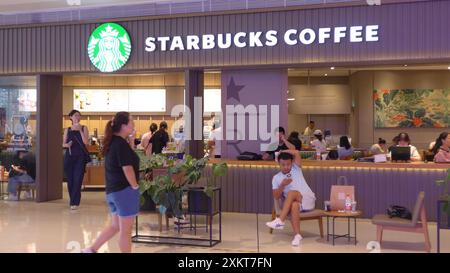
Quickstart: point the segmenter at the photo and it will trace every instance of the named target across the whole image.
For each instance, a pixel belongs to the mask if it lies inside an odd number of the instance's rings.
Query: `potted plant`
[[[170,175],[160,175],[151,180],[147,180],[141,181],[140,187],[141,191],[141,197],[145,194],[151,197],[154,203],[159,205],[159,211],[161,214],[172,213],[177,217],[182,217],[181,202],[183,189],[176,184]],[[142,197],[141,200],[142,203]]]
[[[216,181],[218,177],[226,176],[228,169],[228,165],[224,162],[220,163],[216,163],[212,165],[211,174],[210,176],[204,178],[206,181],[206,185],[202,187],[203,191],[194,190],[192,191],[188,191],[188,212],[193,213],[209,213],[216,208],[214,208],[215,203],[214,200],[214,194],[216,186]]]
[[[442,211],[446,213],[447,215],[446,220],[447,220],[446,224],[450,229],[450,196],[449,189],[450,173],[450,169],[448,169],[447,172],[447,176],[443,179],[437,180],[435,181],[437,186],[445,188],[439,199],[440,200],[444,201],[442,207]],[[445,219],[444,216],[443,219]]]
[[[148,181],[153,180],[153,177],[157,177],[160,174],[164,173],[167,169],[167,167],[172,163],[163,155],[154,155],[150,157],[145,156],[143,153],[140,157],[140,170],[144,172],[144,175],[140,181],[140,184],[143,185]],[[141,197],[140,204],[141,202],[140,211],[156,211],[156,204],[149,191],[141,191]]]
[[[162,154],[154,155],[143,160],[141,169],[145,169],[145,176],[140,181],[141,205],[141,209],[148,210],[150,202],[152,204],[151,209],[155,210],[156,206],[159,206],[159,210],[161,214],[173,214],[177,217],[181,217],[181,203],[183,191],[182,187],[185,183],[184,172],[185,167],[181,160],[173,160]],[[188,158],[187,162],[190,164],[192,159]],[[194,179],[193,176],[188,179]]]
[[[169,212],[173,212],[176,217],[182,218],[182,202],[183,192],[193,185],[197,183],[203,175],[203,171],[209,160],[208,156],[197,160],[188,154],[183,160],[171,161],[161,157],[157,158],[152,157],[148,163],[149,169],[158,170],[158,176],[154,171],[151,176],[147,175],[141,182],[141,204],[145,200],[145,196],[150,196],[155,204],[161,205],[159,209],[162,214]],[[207,198],[211,198],[216,177],[225,175],[227,168],[224,162],[219,164],[214,164],[211,179],[207,179],[207,183],[201,192],[205,194]],[[193,200],[197,197],[192,197],[191,200]],[[188,190],[188,200],[190,190]]]

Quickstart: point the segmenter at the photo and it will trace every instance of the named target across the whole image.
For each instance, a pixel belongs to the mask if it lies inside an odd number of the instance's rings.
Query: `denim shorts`
[[[106,196],[106,198],[111,214],[115,214],[121,217],[132,217],[138,215],[140,207],[140,196],[139,189],[135,190],[129,186],[124,189],[120,191],[109,193]]]

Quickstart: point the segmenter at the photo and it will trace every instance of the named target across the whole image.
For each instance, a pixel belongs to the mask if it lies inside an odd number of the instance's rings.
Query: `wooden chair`
[[[424,202],[425,194],[424,192],[420,192],[417,199],[412,216],[411,220],[394,217],[395,218],[391,218],[387,215],[375,215],[371,222],[377,226],[377,240],[381,246],[383,231],[386,230],[398,231],[407,232],[420,233],[424,234],[425,240],[425,250],[429,253],[431,249],[431,245],[429,237],[428,226],[425,207]],[[420,223],[418,222],[420,217]]]
[[[323,222],[322,218],[324,215],[324,210],[314,209],[314,210],[306,212],[301,212],[300,215],[300,221],[314,220],[318,220],[320,236],[322,239],[324,236],[323,226]],[[280,215],[283,201],[282,199],[274,199],[274,203],[272,211],[272,220],[273,220],[278,216]],[[270,233],[272,234],[274,229],[270,229]]]
[[[21,192],[24,191],[31,191],[32,193],[32,197],[34,201],[35,199],[36,193],[35,195],[36,189],[36,183],[20,183],[17,188],[17,193],[18,201],[20,201]]]

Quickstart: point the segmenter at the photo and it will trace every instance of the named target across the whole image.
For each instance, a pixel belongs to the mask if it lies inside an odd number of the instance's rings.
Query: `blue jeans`
[[[27,174],[22,174],[20,175],[14,176],[8,179],[8,192],[15,195],[17,193],[17,189],[20,184],[29,183],[33,183],[35,182],[32,177],[31,177]]]

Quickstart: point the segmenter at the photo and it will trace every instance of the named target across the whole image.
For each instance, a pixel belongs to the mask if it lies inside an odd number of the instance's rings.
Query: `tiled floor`
[[[78,211],[69,211],[66,194],[64,200],[44,203],[36,203],[28,201],[12,202],[0,201],[0,252],[72,252],[92,242],[107,222],[108,216],[103,192],[83,192],[82,205]],[[259,235],[259,252],[370,252],[365,248],[369,242],[375,239],[375,229],[369,220],[362,219],[358,220],[358,241],[357,245],[347,243],[346,239],[338,239],[335,246],[318,236],[318,227],[316,221],[306,221],[302,223],[302,234],[304,238],[300,247],[291,247],[292,234],[290,226],[282,231],[277,230],[271,235],[264,223],[270,219],[270,215],[259,215],[258,227],[255,214],[224,213],[222,227],[223,235],[222,242],[213,248],[160,245],[134,244],[132,252],[248,252],[253,253],[258,251],[258,233]],[[423,252],[424,247],[422,235],[393,232],[385,232],[382,252]],[[155,214],[141,217],[140,232],[157,235],[157,219]],[[450,252],[450,231],[446,230],[442,232],[442,252]],[[117,240],[113,240],[102,248],[100,252],[118,252]],[[436,223],[430,223],[430,234],[434,253],[436,250]],[[340,222],[337,226],[337,233],[345,232],[346,222]],[[162,235],[176,235],[172,224],[169,231],[164,231]],[[197,231],[201,237],[206,237],[207,233],[203,229]],[[188,230],[182,232],[184,236],[189,236]]]

